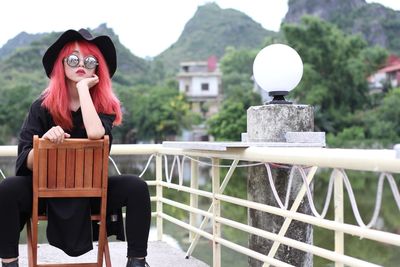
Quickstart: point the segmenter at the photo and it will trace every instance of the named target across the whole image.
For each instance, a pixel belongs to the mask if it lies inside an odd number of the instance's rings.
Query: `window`
[[[209,89],[209,84],[207,83],[202,83],[201,86],[201,90],[204,91],[208,91]]]
[[[189,85],[185,85],[185,91],[188,92],[189,92],[190,88],[190,86]]]

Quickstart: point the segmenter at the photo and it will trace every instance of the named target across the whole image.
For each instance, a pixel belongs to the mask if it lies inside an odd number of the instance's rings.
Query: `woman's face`
[[[74,82],[78,82],[85,78],[93,77],[95,73],[97,66],[97,60],[94,56],[90,55],[83,55],[81,52],[78,44],[76,44],[74,50],[71,54],[64,58],[63,62],[65,75],[67,79]]]

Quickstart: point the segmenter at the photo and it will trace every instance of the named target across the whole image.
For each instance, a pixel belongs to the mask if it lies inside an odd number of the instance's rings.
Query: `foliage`
[[[233,94],[232,89],[237,88],[248,89],[253,87],[252,74],[252,70],[253,62],[257,53],[257,50],[236,49],[232,47],[228,47],[225,52],[224,57],[221,59],[220,64],[221,71],[223,74],[222,79],[222,83],[224,87],[224,95],[228,97]]]
[[[366,111],[364,118],[364,124],[370,127],[366,128],[366,133],[367,137],[376,139],[381,140],[391,140],[393,144],[400,142],[400,113],[399,109],[400,101],[400,88],[395,88],[388,93],[382,100],[382,104],[374,109]]]
[[[190,111],[190,107],[183,95],[179,93],[177,89],[163,86],[159,87],[142,86],[133,88],[120,88],[118,93],[121,99],[123,99],[124,121],[122,126],[117,128],[117,132],[123,141],[127,141],[127,136],[132,135],[132,130],[135,139],[146,141],[155,140],[157,143],[163,140],[167,140],[174,136],[179,134],[185,128],[189,128],[193,122],[196,122],[196,116]]]
[[[246,114],[249,107],[261,103],[260,96],[252,91],[253,86],[253,82],[251,78],[252,74],[252,65],[257,51],[249,50],[237,50],[233,48],[228,48],[224,56],[221,61],[221,69],[223,73],[222,82],[224,86],[224,100],[220,108],[219,113],[210,118],[207,122],[209,128],[208,132],[218,140],[226,140],[237,141],[241,140],[241,133],[246,132],[247,118]]]
[[[302,21],[301,25],[284,25],[282,29],[288,43],[298,51],[302,58],[304,65],[304,72],[302,81],[297,89],[293,91],[293,96],[298,99],[298,102],[315,106],[321,114],[316,117],[316,124],[321,130],[334,133],[339,132],[346,126],[346,115],[368,106],[368,88],[366,78],[384,62],[387,54],[383,49],[376,47],[370,48],[360,36],[347,36],[333,25],[313,17],[305,16]]]
[[[327,137],[328,143],[330,147],[339,147],[378,148],[392,148],[393,145],[400,142],[400,137],[399,133],[400,129],[400,115],[398,107],[400,104],[400,88],[395,88],[382,97],[378,98],[376,106],[370,109],[363,110],[359,110],[348,119],[350,126],[335,134],[328,134]]]
[[[230,99],[223,102],[221,107],[219,113],[215,115],[208,120],[209,134],[213,135],[216,140],[221,140],[240,141],[241,137],[241,133],[246,132],[246,110],[244,107],[243,103],[235,101]]]

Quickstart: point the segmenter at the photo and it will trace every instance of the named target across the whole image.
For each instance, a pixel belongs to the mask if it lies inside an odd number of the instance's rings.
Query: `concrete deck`
[[[151,267],[207,267],[208,265],[192,257],[188,259],[185,259],[185,252],[179,249],[175,248],[164,242],[160,241],[149,241],[147,261]],[[69,257],[62,251],[54,247],[47,244],[41,244],[38,250],[39,262],[44,263],[48,263],[56,261],[71,262],[75,262],[79,261],[84,262],[88,262],[95,261],[97,249],[95,249],[77,258],[73,257]],[[112,265],[114,267],[126,267],[126,242],[109,242]],[[19,249],[20,255],[20,267],[28,267],[27,256],[27,245],[20,245]],[[93,248],[97,248],[95,244]]]

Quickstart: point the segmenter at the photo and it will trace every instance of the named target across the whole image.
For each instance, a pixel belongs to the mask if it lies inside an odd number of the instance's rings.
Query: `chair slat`
[[[57,188],[65,188],[66,184],[66,149],[62,148],[58,148],[60,149],[57,149],[57,174],[56,178],[57,182]]]
[[[84,164],[83,166],[84,160],[84,150],[82,149],[78,149],[76,150],[75,165],[75,187],[78,188],[82,188],[83,186],[83,171]]]
[[[39,147],[39,148],[43,149],[60,148],[65,148],[65,149],[69,148],[76,149],[85,147],[89,148],[102,147],[103,145],[103,141],[102,139],[96,140],[90,140],[90,142],[87,142],[88,139],[80,139],[70,138],[72,139],[67,139],[62,143],[58,144],[52,143],[52,142],[48,140],[44,140],[40,142]]]
[[[93,187],[96,188],[101,188],[102,182],[101,184],[102,175],[102,171],[103,167],[102,164],[103,152],[101,148],[96,148],[95,150],[94,148],[94,153],[93,172]]]
[[[85,153],[84,170],[84,186],[85,188],[92,187],[93,185],[93,149],[91,148],[87,149],[85,149]]]
[[[67,149],[66,152],[66,188],[73,188],[75,185],[75,150],[73,149]]]
[[[48,177],[47,184],[48,188],[56,188],[56,180],[57,172],[56,168],[57,164],[57,153],[56,149],[49,149],[48,152],[48,167],[47,165],[48,171]]]
[[[49,197],[53,198],[57,198],[61,197],[63,198],[80,197],[101,197],[101,189],[95,189],[91,188],[89,189],[83,188],[79,189],[73,188],[67,188],[63,189],[58,188],[54,189],[39,190],[40,197],[44,197],[49,198]]]
[[[38,173],[39,175],[38,179],[39,183],[39,188],[47,188],[47,150],[41,149],[39,149],[39,159],[38,163],[39,165],[39,169]]]

